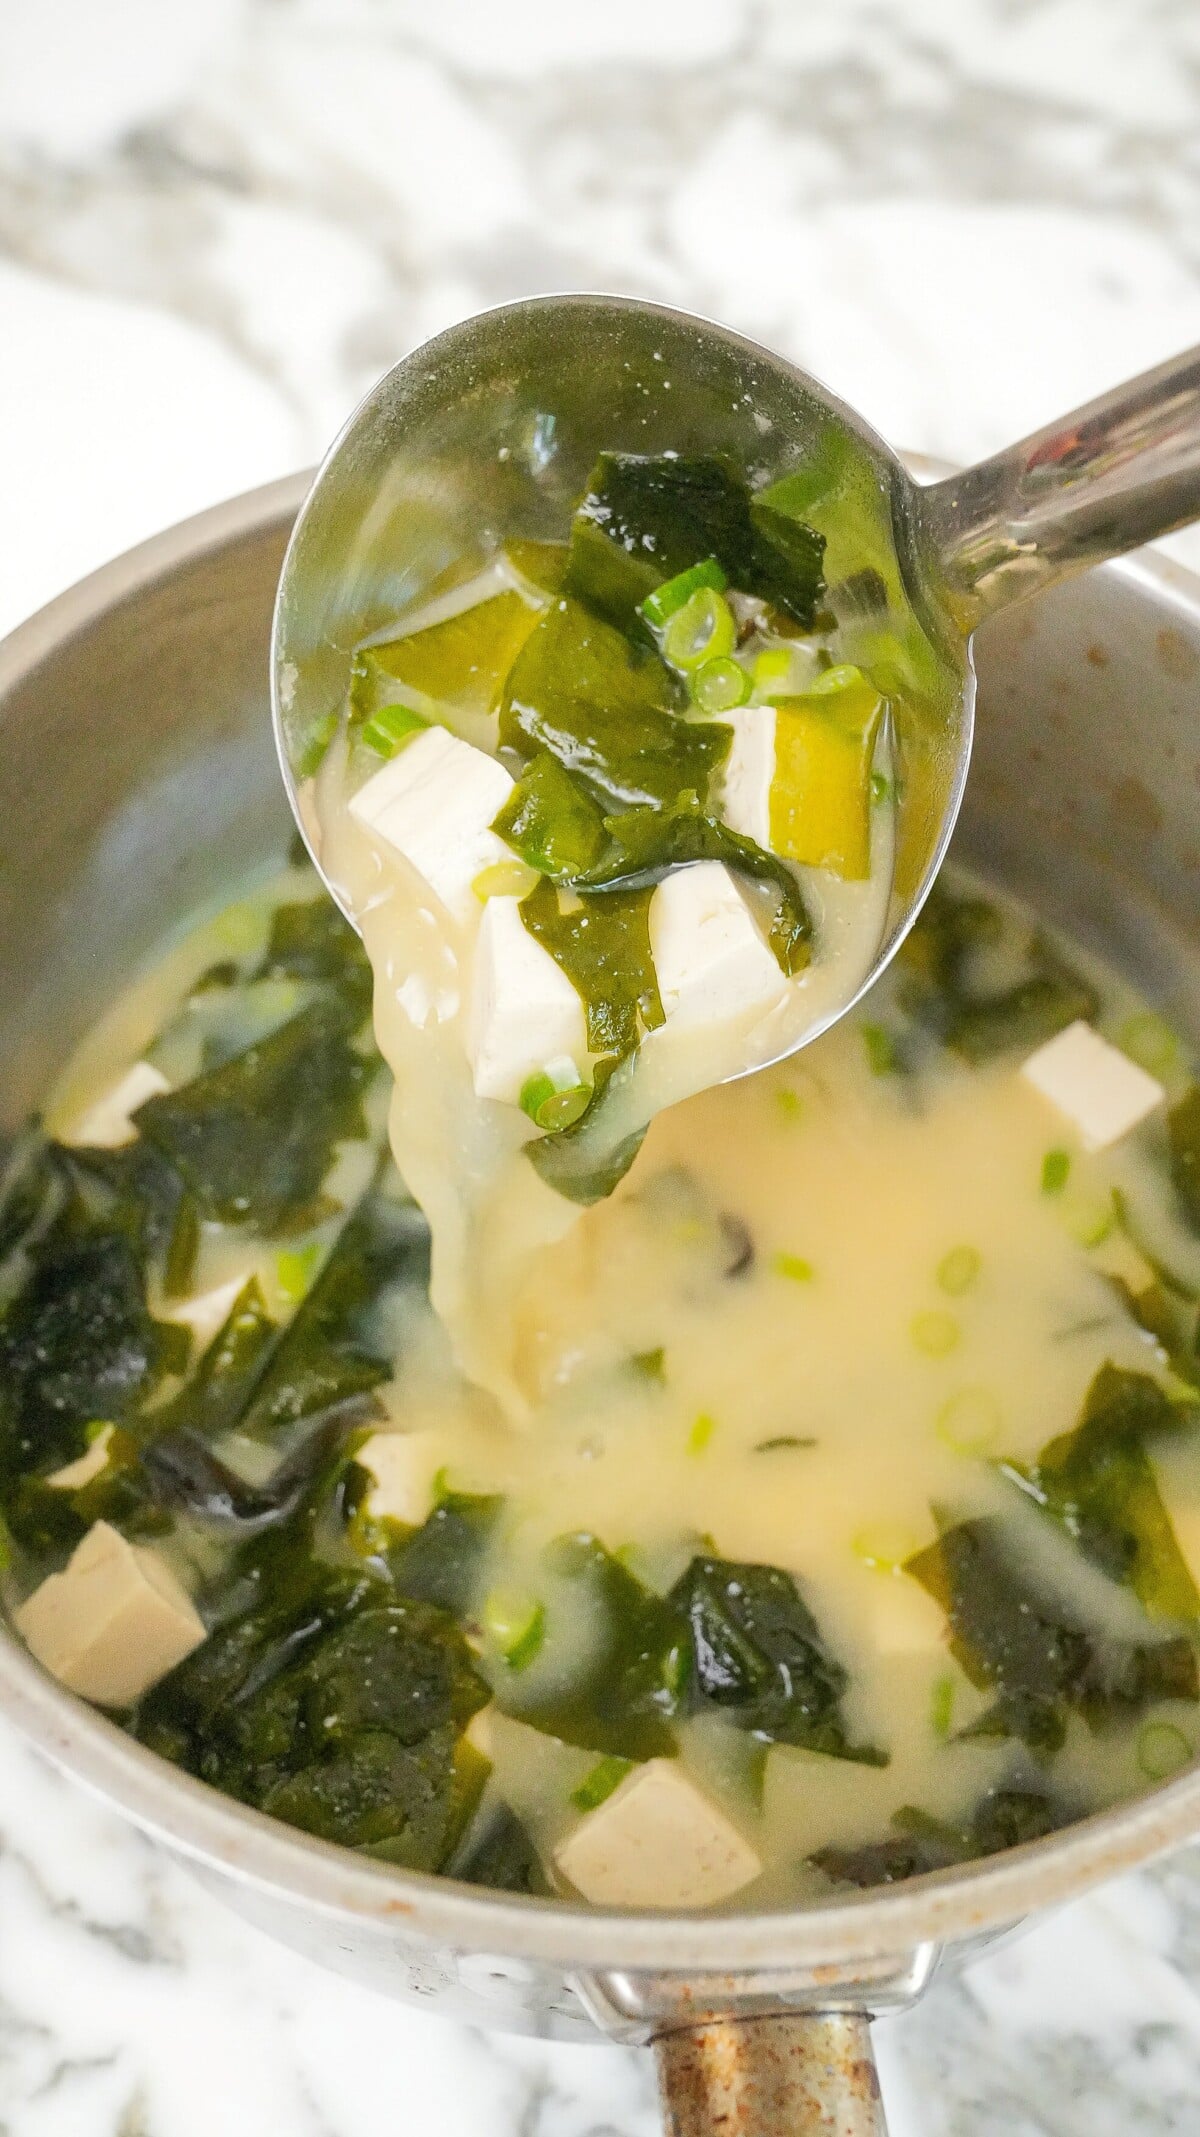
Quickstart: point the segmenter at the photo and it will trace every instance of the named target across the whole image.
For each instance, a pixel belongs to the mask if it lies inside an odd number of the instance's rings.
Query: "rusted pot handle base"
[[[806,2013],[740,2020],[727,2019],[662,2034],[655,2044],[666,2137],[887,2137],[868,2019],[860,2013]]]

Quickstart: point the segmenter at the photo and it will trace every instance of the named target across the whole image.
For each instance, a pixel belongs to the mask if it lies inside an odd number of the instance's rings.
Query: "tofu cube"
[[[1030,1054],[1020,1070],[1022,1077],[1077,1128],[1086,1150],[1095,1151],[1108,1147],[1128,1133],[1166,1099],[1162,1085],[1080,1019]]]
[[[98,1521],[88,1530],[63,1572],[48,1577],[15,1613],[16,1626],[37,1660],[68,1689],[102,1705],[117,1708],[130,1706],[204,1641],[205,1628],[186,1592],[160,1555],[151,1548],[133,1546],[110,1524]]]
[[[724,1813],[699,1790],[674,1759],[658,1758],[636,1768],[598,1808],[587,1815],[555,1848],[553,1859],[558,1872],[592,1904],[634,1908],[702,1908],[720,1903],[757,1878],[762,1866],[758,1855]]]
[[[649,911],[650,943],[665,1015],[677,1027],[723,1024],[767,1013],[785,997],[789,985],[728,868],[718,862],[704,862],[671,872],[655,888]]]
[[[375,1484],[368,1501],[370,1513],[377,1518],[388,1518],[410,1526],[420,1526],[428,1517],[434,1506],[434,1480],[442,1460],[442,1435],[434,1431],[374,1433],[359,1451],[355,1460],[372,1475]]]
[[[467,1048],[477,1096],[517,1103],[526,1080],[552,1062],[569,1056],[581,1073],[588,1057],[585,1011],[579,994],[551,955],[524,927],[517,897],[499,896],[486,900],[476,950],[468,1021]]]
[[[727,825],[768,850],[771,846],[771,789],[776,767],[776,713],[773,705],[745,706],[721,717],[733,730],[733,740],[723,773],[721,812]]]
[[[81,1456],[48,1476],[45,1483],[56,1489],[73,1492],[80,1490],[93,1481],[107,1467],[109,1445],[115,1428],[110,1424],[105,1424]]]
[[[143,1102],[170,1089],[169,1081],[155,1066],[144,1060],[138,1060],[116,1082],[77,1119],[70,1134],[63,1139],[77,1146],[116,1148],[133,1141],[138,1133],[132,1115]]]
[[[412,741],[350,798],[349,811],[356,821],[406,861],[459,925],[472,925],[482,910],[472,887],[483,869],[513,858],[512,850],[489,827],[512,790],[513,781],[501,763],[436,725]]]

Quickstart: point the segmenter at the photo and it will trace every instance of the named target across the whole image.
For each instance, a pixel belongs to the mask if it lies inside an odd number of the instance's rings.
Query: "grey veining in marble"
[[[0,0],[0,495],[0,628],[130,541],[229,492],[287,471],[318,454],[358,394],[403,348],[466,310],[538,287],[621,287],[712,312],[797,354],[898,443],[959,459],[982,453],[1200,334],[1200,8],[1188,0],[524,0]],[[374,1997],[271,1946],[0,1730],[0,2137],[395,2137],[654,2137],[650,2064],[642,2055],[484,2038]],[[1066,1909],[878,2030],[895,2137],[1193,2137],[1200,2128],[1200,1855],[1191,1854]]]

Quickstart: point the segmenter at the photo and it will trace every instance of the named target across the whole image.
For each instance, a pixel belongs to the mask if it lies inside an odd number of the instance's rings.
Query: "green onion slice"
[[[720,594],[727,586],[727,576],[717,559],[710,558],[685,570],[665,582],[641,603],[641,614],[654,629],[662,629],[695,592],[708,588]]]
[[[419,731],[428,727],[430,723],[410,707],[399,703],[393,703],[380,708],[365,722],[360,731],[360,741],[382,757],[391,758]]]
[[[689,677],[689,693],[693,703],[704,713],[719,714],[731,710],[747,702],[750,695],[750,681],[744,667],[729,654],[704,661]]]
[[[512,1590],[497,1590],[488,1596],[483,1609],[483,1623],[485,1631],[511,1671],[518,1672],[528,1667],[542,1647],[545,1635],[545,1610],[540,1600]]]
[[[576,1123],[587,1109],[592,1096],[591,1086],[581,1078],[574,1062],[565,1056],[528,1078],[520,1092],[520,1107],[536,1125],[549,1132],[560,1132]]]
[[[671,665],[687,673],[710,661],[733,653],[737,638],[737,626],[732,610],[719,592],[708,586],[703,586],[691,595],[671,617],[663,633],[662,648],[664,656]]]
[[[625,1758],[613,1755],[601,1759],[571,1793],[570,1800],[573,1806],[584,1812],[594,1810],[612,1794],[632,1769],[635,1762]]]

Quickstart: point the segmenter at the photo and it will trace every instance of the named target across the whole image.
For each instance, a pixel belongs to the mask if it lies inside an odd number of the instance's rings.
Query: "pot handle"
[[[940,566],[940,576],[963,627],[969,631],[989,612],[1076,571],[1164,535],[1200,516],[1200,348],[1192,348],[1053,422],[1008,449],[920,491],[916,510]]]
[[[813,2012],[741,2019],[721,2019],[660,2034],[654,2042],[666,2137],[888,2137],[867,2018],[862,2012]]]

